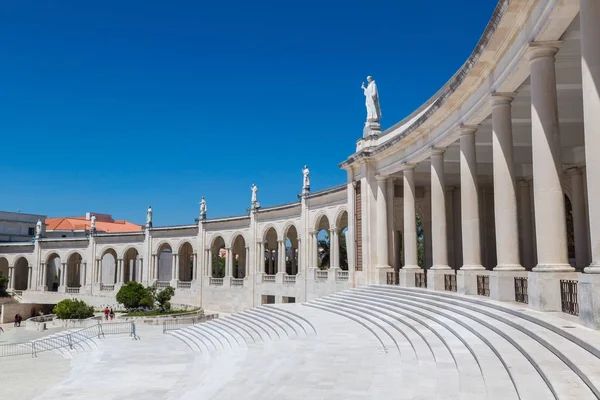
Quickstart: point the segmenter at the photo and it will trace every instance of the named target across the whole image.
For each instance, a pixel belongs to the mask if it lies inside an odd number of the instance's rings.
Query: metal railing
[[[223,278],[218,278],[210,277],[209,281],[209,285],[212,286],[223,286]]]
[[[275,275],[271,275],[263,274],[262,282],[265,283],[275,283],[276,281],[276,277]]]
[[[139,339],[136,333],[135,322],[99,323],[92,325],[86,328],[66,333],[61,333],[56,335],[22,343],[0,344],[0,357],[14,356],[19,355],[30,355],[37,358],[37,354],[42,352],[56,350],[63,348],[73,349],[75,345],[84,341],[96,338],[103,338],[107,335],[118,334],[127,334],[135,340]]]
[[[66,293],[69,294],[79,294],[80,292],[80,288],[78,287],[67,287],[66,289]]]
[[[23,290],[17,290],[13,289],[12,291],[12,295],[14,296],[21,297],[23,296]]]
[[[286,284],[295,284],[296,282],[296,275],[284,275],[283,278],[283,283]]]
[[[191,282],[187,281],[178,281],[177,284],[177,288],[180,289],[191,289]]]
[[[328,270],[316,270],[315,273],[315,280],[318,281],[327,281],[328,279]]]
[[[166,288],[170,286],[170,282],[168,281],[157,281],[156,284],[156,288],[158,289],[162,289]]]
[[[397,275],[395,271],[391,271],[393,272],[387,272],[386,275],[386,281],[387,285],[396,285],[398,284]]]
[[[578,300],[578,280],[560,280],[561,297],[561,301],[562,311],[569,314],[575,315],[579,315]]]
[[[168,331],[176,330],[180,329],[184,327],[191,326],[199,323],[209,321],[218,318],[218,314],[211,314],[207,315],[203,315],[199,317],[187,318],[178,318],[168,319],[163,322],[163,333],[166,333]]]
[[[453,292],[457,292],[456,274],[445,274],[444,277],[444,290]]]
[[[415,287],[426,288],[427,288],[427,275],[426,271],[422,271],[424,272],[415,272]]]
[[[349,274],[347,270],[338,270],[337,273],[337,280],[342,281],[348,281],[349,277]]]
[[[244,279],[242,278],[231,278],[231,286],[234,287],[243,287],[244,285]]]
[[[514,277],[515,293],[515,301],[518,302],[528,304],[528,277]]]
[[[115,285],[113,284],[102,284],[101,282],[100,287],[100,291],[114,291],[115,287]]]
[[[490,296],[489,283],[489,276],[487,275],[477,275],[477,294],[482,296],[486,296],[488,297]]]

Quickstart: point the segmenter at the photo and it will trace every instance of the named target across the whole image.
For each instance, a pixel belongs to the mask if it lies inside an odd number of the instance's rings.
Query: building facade
[[[566,287],[583,323],[600,329],[600,199],[598,151],[600,147],[600,4],[593,0],[500,0],[475,50],[455,75],[428,101],[402,121],[381,132],[364,127],[369,134],[357,141],[356,152],[339,166],[348,172],[346,185],[303,196],[298,202],[271,208],[252,208],[248,215],[213,220],[200,218],[198,225],[171,227],[148,227],[142,232],[91,235],[80,238],[43,238],[33,243],[0,245],[0,260],[11,269],[11,285],[25,289],[24,298],[38,301],[45,296],[79,295],[93,301],[110,297],[125,280],[176,286],[176,302],[201,305],[208,310],[235,311],[267,302],[302,301],[358,285],[397,283],[406,286],[422,286],[426,280],[429,290],[455,290],[463,294],[485,294],[502,301],[514,301],[518,291],[525,290],[530,308],[546,311],[564,311]],[[328,230],[330,254],[324,266],[318,231]],[[341,268],[340,255],[344,246],[347,256],[347,271]],[[217,255],[225,248],[225,266]]]

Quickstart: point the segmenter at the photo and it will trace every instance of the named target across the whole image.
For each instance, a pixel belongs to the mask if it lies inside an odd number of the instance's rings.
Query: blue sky
[[[250,202],[252,182],[259,187],[258,200],[265,206],[294,201],[301,189],[303,164],[310,167],[312,191],[344,183],[347,175],[336,166],[354,152],[365,118],[364,98],[360,86],[367,75],[373,75],[379,86],[384,128],[395,124],[434,94],[465,61],[482,34],[496,4],[496,0],[464,0],[450,5],[447,0],[407,1],[237,1],[29,1],[4,1],[0,14],[0,128],[2,143],[0,162],[0,210],[39,213],[51,216],[83,215],[87,211],[112,214],[114,218],[143,223],[147,206],[153,206],[155,225],[194,223],[201,195],[207,198],[209,217],[244,214]]]

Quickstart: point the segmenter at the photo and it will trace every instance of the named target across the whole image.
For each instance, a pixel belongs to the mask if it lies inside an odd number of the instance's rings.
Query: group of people
[[[14,327],[20,327],[21,325],[22,319],[23,319],[21,315],[20,314],[16,314],[14,318]]]
[[[104,311],[105,320],[108,320],[110,317],[110,320],[113,320],[115,316],[115,314],[112,308],[106,307]]]

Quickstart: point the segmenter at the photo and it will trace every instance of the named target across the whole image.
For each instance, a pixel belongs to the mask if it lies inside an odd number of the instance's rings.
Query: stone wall
[[[9,323],[14,321],[14,315],[19,314],[23,317],[23,321],[33,316],[31,314],[32,308],[35,308],[37,314],[41,310],[44,314],[51,313],[52,309],[55,304],[27,303],[6,303],[1,305],[0,323]]]

